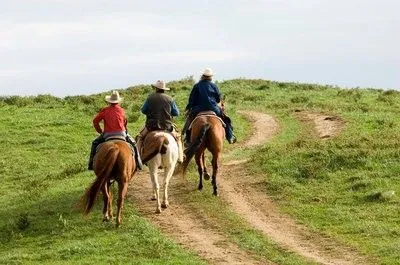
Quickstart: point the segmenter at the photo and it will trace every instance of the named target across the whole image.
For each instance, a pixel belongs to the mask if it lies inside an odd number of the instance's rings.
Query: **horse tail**
[[[169,142],[168,138],[164,136],[162,136],[162,139],[160,136],[160,140],[159,144],[153,147],[154,149],[151,153],[145,154],[145,155],[142,159],[142,163],[144,164],[151,160],[153,158],[158,154],[166,154],[168,148]]]
[[[183,173],[185,173],[188,165],[190,161],[193,157],[197,149],[201,144],[203,142],[207,132],[211,126],[210,124],[206,124],[201,128],[199,133],[195,139],[185,151],[185,155],[186,157],[183,163],[182,164]]]
[[[106,152],[103,156],[104,158],[104,163],[100,172],[96,173],[97,177],[96,179],[87,190],[84,196],[84,215],[88,215],[92,209],[96,200],[98,194],[100,190],[105,184],[109,178],[114,166],[117,159],[119,153],[119,149],[115,146],[111,146]]]

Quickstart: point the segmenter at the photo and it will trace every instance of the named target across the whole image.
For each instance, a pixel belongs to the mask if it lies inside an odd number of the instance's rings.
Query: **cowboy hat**
[[[152,84],[152,87],[163,90],[170,90],[170,88],[166,87],[166,85],[164,81],[160,80],[159,80],[154,84]]]
[[[202,75],[210,77],[214,75],[213,70],[210,68],[205,68],[203,71]]]
[[[111,95],[110,96],[106,96],[105,99],[108,103],[119,103],[122,99],[119,94],[118,91],[112,91]]]

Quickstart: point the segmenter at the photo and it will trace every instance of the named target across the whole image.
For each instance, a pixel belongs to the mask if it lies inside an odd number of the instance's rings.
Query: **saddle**
[[[120,135],[114,135],[116,136],[111,136],[106,138],[104,141],[105,142],[100,143],[96,148],[96,154],[98,151],[104,143],[110,141],[114,140],[123,141],[130,145],[126,140],[124,136]]]
[[[191,122],[188,128],[189,130],[193,127],[192,126],[196,119],[197,119],[203,116],[212,116],[218,118],[224,128],[226,127],[226,125],[224,121],[217,115],[216,114],[214,111],[201,111],[203,112],[199,112],[196,116]]]
[[[126,138],[124,136],[120,135],[114,135],[116,136],[111,136],[106,138],[105,141],[105,142],[113,140],[119,140],[126,141]]]
[[[143,143],[150,132],[162,132],[170,134],[178,143],[180,135],[179,133],[176,125],[174,124],[173,123],[172,130],[173,131],[160,129],[155,129],[147,128],[148,131],[144,137],[143,138],[142,137]]]

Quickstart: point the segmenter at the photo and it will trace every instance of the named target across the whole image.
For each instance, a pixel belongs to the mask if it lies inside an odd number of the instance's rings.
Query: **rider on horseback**
[[[226,116],[222,109],[218,104],[221,103],[221,94],[219,89],[217,85],[212,82],[213,70],[207,67],[203,72],[200,81],[194,85],[189,98],[189,101],[186,107],[187,116],[183,131],[185,132],[185,144],[190,144],[190,131],[189,127],[191,123],[194,119],[200,112],[207,111],[212,111],[223,120],[226,125],[225,128],[225,132],[226,138],[230,144],[234,143],[236,142],[236,138],[233,133],[233,129],[230,118]]]
[[[152,84],[152,87],[155,88],[155,92],[149,95],[141,109],[141,112],[146,115],[146,123],[144,127],[141,131],[138,136],[137,141],[138,150],[141,151],[143,141],[148,133],[152,131],[159,130],[167,131],[171,133],[177,141],[179,150],[179,153],[182,153],[181,141],[180,140],[180,135],[177,133],[176,128],[173,122],[173,117],[179,116],[179,110],[175,102],[172,97],[166,94],[165,91],[171,90],[165,85],[165,81],[159,80],[154,84]]]
[[[128,134],[127,129],[127,121],[124,109],[118,104],[122,99],[117,91],[112,91],[111,96],[106,96],[105,99],[109,105],[101,110],[93,119],[93,125],[96,130],[100,135],[92,143],[91,150],[88,167],[89,170],[93,170],[93,161],[96,151],[97,146],[102,143],[108,138],[113,137],[122,137],[130,144],[133,149],[132,151],[138,168],[142,170],[142,165],[140,157],[134,139]],[[104,124],[104,130],[101,129],[99,124],[102,120]]]

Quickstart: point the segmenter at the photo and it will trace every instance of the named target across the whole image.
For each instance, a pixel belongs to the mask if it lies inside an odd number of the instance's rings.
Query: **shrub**
[[[309,100],[309,98],[304,96],[297,96],[292,98],[289,100],[293,103],[307,103]]]
[[[56,97],[49,94],[45,94],[43,95],[39,95],[33,98],[33,100],[35,103],[48,104],[55,104],[63,101],[62,100],[62,99]]]
[[[338,89],[337,95],[344,98],[350,98],[357,102],[362,98],[362,95],[360,91],[356,89],[340,89],[339,91]]]
[[[16,224],[18,229],[21,231],[23,231],[27,229],[30,225],[31,222],[30,221],[27,214],[25,213],[21,214],[19,216]]]
[[[8,105],[16,106],[19,107],[23,107],[25,106],[34,104],[33,98],[31,97],[10,96],[9,96],[5,97],[2,97],[1,101]]]

